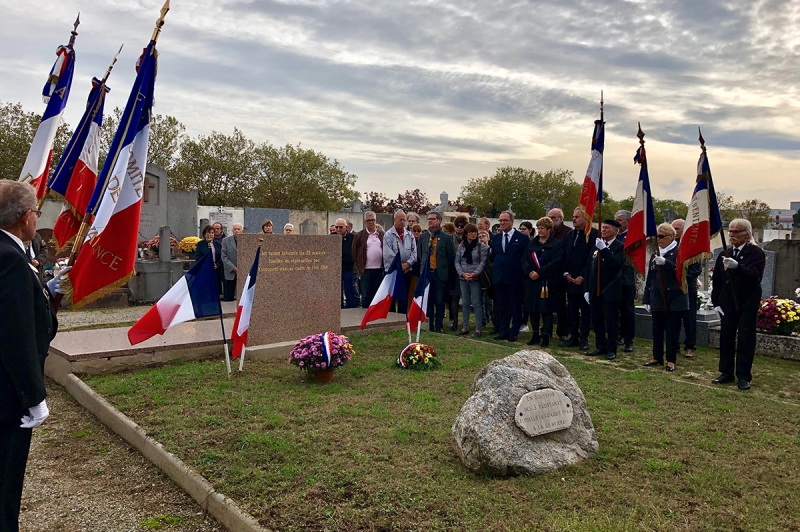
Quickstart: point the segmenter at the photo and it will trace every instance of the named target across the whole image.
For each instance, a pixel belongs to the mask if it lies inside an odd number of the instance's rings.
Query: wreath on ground
[[[397,365],[402,368],[407,369],[422,371],[437,369],[441,364],[434,349],[427,345],[420,343],[411,343],[404,348],[400,353],[398,358]]]

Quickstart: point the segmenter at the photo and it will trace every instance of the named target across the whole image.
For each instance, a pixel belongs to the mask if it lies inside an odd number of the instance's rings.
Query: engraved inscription
[[[568,428],[571,424],[573,416],[572,401],[561,391],[547,388],[530,392],[522,396],[517,406],[515,414],[515,422],[525,433],[532,437]]]

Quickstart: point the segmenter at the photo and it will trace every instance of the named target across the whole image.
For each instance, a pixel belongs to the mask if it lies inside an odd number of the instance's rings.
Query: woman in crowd
[[[470,306],[474,306],[476,318],[476,330],[472,337],[477,338],[481,336],[483,317],[481,302],[481,289],[479,277],[483,271],[488,259],[488,247],[480,242],[478,238],[478,230],[476,225],[470,223],[465,225],[463,230],[464,238],[456,250],[455,267],[458,276],[460,287],[460,295],[463,300],[462,317],[462,327],[459,335],[463,336],[469,333]]]
[[[455,331],[458,327],[458,315],[460,307],[461,292],[460,285],[459,276],[453,264],[450,273],[449,297],[448,301],[450,320],[450,330]],[[455,250],[457,250],[464,237],[464,230],[469,221],[467,217],[463,215],[458,215],[453,222],[454,230],[453,237]]]
[[[210,252],[212,255],[212,259],[217,280],[217,285],[219,293],[221,294],[222,279],[223,271],[223,266],[221,254],[221,242],[214,239],[214,227],[211,225],[207,225],[202,229],[203,240],[199,241],[196,246],[195,256],[195,260],[198,261]]]
[[[493,286],[491,285],[492,273],[492,265],[490,261],[487,261],[484,268],[484,273],[482,274],[486,279],[486,283],[482,284],[482,297],[483,319],[481,330],[484,330],[486,326],[490,321],[494,321],[495,296]],[[489,232],[481,229],[478,237],[480,242],[489,248],[489,255],[491,255],[490,241],[491,237]]]
[[[419,279],[421,263],[423,262],[424,258],[419,256],[412,266],[411,271],[412,274],[410,279],[408,295],[408,301],[411,301]],[[419,239],[422,233],[422,228],[417,222],[409,227],[416,242],[417,249],[419,249]]]
[[[677,246],[675,229],[668,223],[662,223],[657,228],[657,235],[659,252],[651,257],[648,269],[643,299],[643,303],[652,316],[653,358],[644,366],[664,366],[664,347],[666,342],[667,371],[671,372],[675,370],[676,357],[678,348],[682,316],[688,308],[688,299],[677,280],[676,271]]]
[[[262,232],[265,234],[273,234],[274,227],[273,223],[270,219],[266,219],[262,224]]]
[[[529,238],[534,238],[535,236],[532,223],[528,221],[524,221],[519,224],[518,230]],[[530,331],[527,325],[530,317],[529,313],[526,308],[523,307],[522,318],[521,325],[519,333]]]
[[[561,243],[552,237],[553,221],[548,217],[543,217],[536,221],[536,229],[537,235],[531,238],[527,249],[523,257],[522,264],[526,277],[524,300],[524,310],[529,313],[533,335],[527,345],[534,345],[540,342],[542,347],[548,347],[553,328],[553,313],[557,311],[558,301],[556,297],[558,284],[563,273],[562,262],[563,251]],[[542,323],[541,336],[539,332],[540,318]]]

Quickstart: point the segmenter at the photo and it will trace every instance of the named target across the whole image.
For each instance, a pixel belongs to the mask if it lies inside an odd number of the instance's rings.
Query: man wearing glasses
[[[711,300],[721,319],[719,376],[711,381],[715,384],[721,384],[737,381],[739,390],[749,390],[752,377],[751,370],[754,357],[756,338],[756,318],[761,299],[761,283],[766,259],[764,251],[753,242],[752,227],[747,219],[735,219],[729,223],[729,238],[730,244],[725,251],[718,256],[713,270]]]
[[[347,231],[347,223],[345,219],[340,218],[335,221],[334,227],[336,232],[342,239],[342,260],[341,265],[342,269],[341,273],[342,291],[344,294],[344,303],[343,308],[355,308],[359,305],[356,300],[356,296],[354,284],[354,261],[352,252],[354,236]]]
[[[513,228],[513,216],[509,211],[505,211],[500,214],[499,220],[500,230],[491,240],[491,256],[493,261],[492,280],[496,295],[498,308],[497,335],[495,339],[516,342],[522,323],[522,313],[524,273],[522,266],[522,257],[528,246],[529,240],[527,236]]]
[[[455,248],[453,242],[453,237],[442,230],[442,216],[440,212],[428,212],[427,219],[428,231],[424,232],[419,239],[419,251],[420,263],[424,265],[425,257],[429,257],[429,275],[430,283],[427,316],[429,320],[429,330],[433,332],[442,333],[445,302],[447,295],[450,278],[450,268],[454,267],[455,255]]]
[[[368,308],[377,291],[384,276],[382,251],[384,232],[377,228],[376,215],[372,210],[364,213],[364,222],[365,228],[354,235],[352,246],[352,255],[355,265],[355,270],[359,278],[361,293],[361,308]]]
[[[567,310],[566,285],[566,281],[561,281],[555,288],[558,290],[550,297],[555,297],[558,303],[558,309],[556,315],[556,333],[563,342],[570,335],[571,327]],[[564,224],[564,212],[559,208],[553,208],[548,212],[548,216],[553,222],[552,236],[561,243],[566,251],[566,241],[571,237],[572,229]]]

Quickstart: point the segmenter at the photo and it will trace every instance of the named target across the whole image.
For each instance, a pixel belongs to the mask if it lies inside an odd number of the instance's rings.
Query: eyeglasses
[[[39,210],[29,209],[29,211],[35,214],[37,218],[40,218],[42,214],[42,211]]]
[[[461,229],[462,229],[466,226],[462,224],[458,224],[454,227]]]
[[[344,228],[344,226],[342,225],[336,225],[335,228]]]
[[[730,229],[729,228],[728,233],[733,235],[745,232],[747,231],[745,230]]]
[[[372,222],[372,223],[376,222],[376,219],[366,219],[365,222],[368,223]]]
[[[511,222],[511,219],[499,219],[499,222]]]
[[[418,229],[415,229],[411,231],[414,233],[421,233],[422,231]]]
[[[657,234],[657,239],[661,239],[666,238],[672,235],[665,235],[659,234],[658,236]]]

